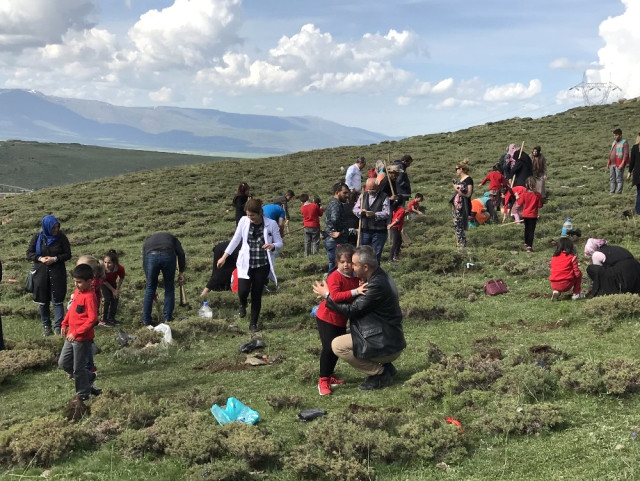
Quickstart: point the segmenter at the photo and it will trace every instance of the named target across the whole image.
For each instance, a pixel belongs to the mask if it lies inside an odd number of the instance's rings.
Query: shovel
[[[188,306],[188,302],[187,302],[185,289],[183,283],[181,283],[180,286],[180,300],[179,304],[181,307],[185,307]]]

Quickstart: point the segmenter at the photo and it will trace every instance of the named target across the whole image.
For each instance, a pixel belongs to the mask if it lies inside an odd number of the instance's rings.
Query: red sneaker
[[[333,387],[344,384],[345,382],[344,380],[336,378],[334,375],[329,376],[330,384]]]
[[[328,377],[321,377],[319,380],[318,385],[318,389],[319,393],[321,396],[328,395],[332,393],[331,389],[330,378]]]

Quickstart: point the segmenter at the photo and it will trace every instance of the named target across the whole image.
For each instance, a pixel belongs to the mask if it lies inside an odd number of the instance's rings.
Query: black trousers
[[[390,233],[391,244],[390,255],[390,260],[400,257],[399,256],[402,244],[402,239],[401,232],[397,228],[393,227],[389,229]]]
[[[524,224],[524,242],[528,247],[533,247],[534,235],[537,222],[537,218],[523,218]]]
[[[238,278],[238,291],[239,301],[242,306],[246,307],[249,294],[251,294],[251,305],[250,324],[256,325],[260,314],[263,290],[270,271],[270,267],[267,263],[266,265],[258,268],[249,268],[248,273],[249,279]]]
[[[346,334],[346,327],[341,327],[331,324],[320,319],[316,318],[317,322],[318,330],[322,346],[322,350],[320,356],[320,377],[328,377],[333,374],[338,358],[334,353],[331,347],[332,340],[337,337]]]

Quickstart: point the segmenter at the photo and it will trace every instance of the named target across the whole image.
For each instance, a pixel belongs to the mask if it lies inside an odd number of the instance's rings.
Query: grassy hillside
[[[623,195],[609,196],[605,165],[613,129],[620,126],[632,144],[638,129],[640,102],[628,103],[576,109],[541,119],[513,119],[454,132],[429,135],[375,145],[312,151],[265,159],[208,163],[155,170],[50,189],[1,200],[4,277],[0,307],[10,350],[0,356],[0,479],[12,479],[17,475],[38,476],[50,465],[47,475],[59,479],[79,479],[90,472],[92,479],[329,479],[333,480],[538,479],[637,479],[640,367],[638,357],[640,297],[624,296],[550,303],[548,262],[566,216],[584,233],[577,246],[580,252],[587,237],[603,237],[640,255],[636,217],[627,220],[621,212],[633,208],[636,190],[627,184]],[[285,247],[277,262],[278,292],[264,297],[261,318],[269,365],[248,368],[237,347],[250,339],[246,319],[235,324],[236,296],[231,293],[210,293],[214,321],[197,319],[198,296],[210,274],[212,245],[231,236],[235,225],[229,202],[240,180],[250,183],[255,196],[270,200],[287,189],[319,195],[326,206],[331,186],[358,154],[371,160],[395,158],[410,153],[415,161],[409,171],[414,192],[424,192],[427,215],[405,225],[413,243],[403,249],[401,262],[382,266],[392,273],[400,290],[408,347],[396,364],[399,371],[395,385],[381,391],[361,392],[357,388],[363,377],[340,362],[337,369],[347,382],[330,396],[318,397],[316,386],[320,342],[309,310],[316,302],[310,286],[326,272],[326,255],[303,258],[301,232],[285,237]],[[99,384],[106,392],[91,403],[91,414],[74,423],[62,416],[74,386],[51,361],[62,340],[42,337],[36,305],[21,291],[29,264],[23,258],[30,238],[47,212],[57,215],[72,245],[73,258],[117,248],[127,272],[120,309],[124,331],[138,335],[138,347],[150,339],[148,331],[139,329],[144,283],[140,253],[143,240],[154,231],[169,230],[180,238],[187,253],[187,295],[191,307],[177,307],[172,328],[176,342],[168,347],[119,348],[113,329],[97,330]],[[520,225],[488,225],[468,231],[468,249],[456,250],[449,204],[455,162],[468,157],[479,195],[485,190],[477,185],[509,144],[525,142],[526,151],[539,144],[548,161],[548,203],[541,209],[533,253],[524,253]],[[232,395],[258,411],[263,419],[256,428],[237,424],[219,428],[208,411],[213,403],[223,404]],[[306,425],[295,420],[298,410],[312,407],[327,409],[329,415]],[[502,277],[511,292],[491,298],[482,292],[485,281]],[[302,223],[297,203],[290,208],[293,228]],[[464,433],[444,421],[448,416],[461,421]]]
[[[205,163],[228,159],[228,157],[215,157],[135,150],[115,149],[75,144],[64,144],[28,142],[17,140],[0,141],[0,178],[3,184],[20,187],[32,190],[104,178],[144,170],[165,167],[173,167],[198,163]]]

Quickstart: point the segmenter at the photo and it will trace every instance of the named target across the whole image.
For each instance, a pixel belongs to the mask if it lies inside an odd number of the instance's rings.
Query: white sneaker
[[[552,295],[551,300],[554,301],[558,300],[560,295],[560,292],[554,289]]]
[[[584,293],[577,293],[572,295],[572,300],[575,300],[584,299],[585,297]]]
[[[147,325],[146,328],[150,330],[154,330],[154,326],[152,325]]]

